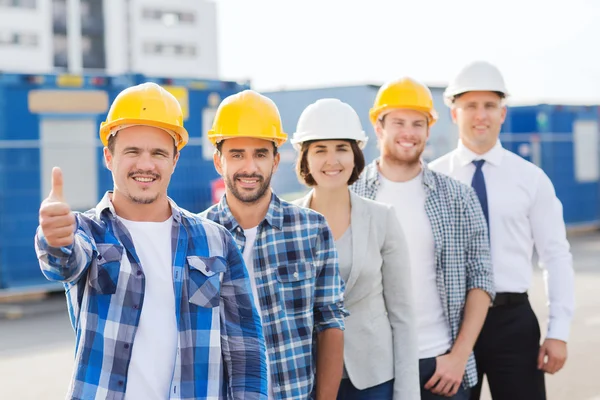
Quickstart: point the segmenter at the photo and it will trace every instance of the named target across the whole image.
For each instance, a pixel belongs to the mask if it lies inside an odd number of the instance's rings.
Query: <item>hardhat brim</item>
[[[313,141],[336,140],[353,140],[357,142],[358,147],[362,150],[365,148],[369,138],[365,135],[363,139],[359,139],[347,137],[325,137],[317,135],[311,135],[303,137],[302,139],[289,139],[295,149],[300,152],[303,143],[309,141]]]
[[[158,128],[175,133],[178,137],[171,135],[177,144],[178,151],[182,149],[189,141],[189,134],[184,127],[153,120],[143,119],[136,119],[123,118],[107,123],[102,122],[100,130],[100,138],[103,145],[108,147],[108,139],[112,129],[121,125],[136,125],[149,126]]]
[[[385,115],[394,110],[401,109],[405,109],[417,111],[422,113],[429,117],[429,126],[431,126],[438,120],[439,116],[437,112],[433,109],[429,109],[424,107],[420,107],[411,105],[402,106],[404,105],[383,105],[378,107],[370,109],[369,116],[371,121],[373,125]]]
[[[282,146],[287,140],[287,134],[282,133],[281,137],[266,137],[254,135],[215,135],[212,129],[208,131],[207,136],[210,142],[215,146],[220,142],[224,140],[238,138],[251,138],[265,140],[274,142],[278,148]]]

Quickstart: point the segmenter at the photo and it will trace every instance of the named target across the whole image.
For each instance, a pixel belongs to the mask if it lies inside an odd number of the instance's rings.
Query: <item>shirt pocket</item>
[[[188,256],[187,261],[190,267],[189,272],[188,292],[190,296],[189,301],[190,302],[201,307],[210,308],[218,306],[220,302],[220,294],[221,282],[223,274],[226,270],[226,261],[221,257],[210,257]]]
[[[314,300],[315,272],[312,263],[295,263],[277,267],[277,278],[280,293],[284,303],[285,309],[288,314],[297,315],[306,314],[311,312],[312,306]]]
[[[124,248],[117,244],[101,243],[96,244],[97,252],[96,260],[91,264],[88,276],[88,282],[91,290],[91,294],[96,295],[100,295],[115,294],[117,288]]]

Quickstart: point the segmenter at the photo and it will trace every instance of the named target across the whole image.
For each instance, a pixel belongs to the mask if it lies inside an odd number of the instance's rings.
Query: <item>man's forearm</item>
[[[317,387],[316,400],[336,400],[342,376],[343,366],[343,330],[332,328],[334,329],[327,329],[318,334],[317,345],[317,372],[316,383]]]
[[[466,360],[472,352],[476,341],[482,328],[489,309],[491,298],[483,289],[471,289],[468,293],[465,305],[464,316],[457,339],[452,348],[451,352],[460,356]]]

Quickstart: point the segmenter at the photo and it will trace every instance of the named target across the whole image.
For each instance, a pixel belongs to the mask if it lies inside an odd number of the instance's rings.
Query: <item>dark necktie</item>
[[[475,191],[479,199],[486,221],[489,231],[489,220],[488,207],[486,186],[484,176],[482,170],[483,165],[485,162],[485,160],[474,160],[473,163],[476,167],[476,170],[473,176],[472,182],[471,184]]]

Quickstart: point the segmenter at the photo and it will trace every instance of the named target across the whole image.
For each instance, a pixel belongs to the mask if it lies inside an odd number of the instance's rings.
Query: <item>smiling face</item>
[[[483,154],[490,150],[496,143],[500,133],[501,127],[505,120],[507,108],[502,104],[502,99],[497,93],[485,91],[474,91],[465,93],[455,99],[451,112],[453,120],[458,125],[460,138],[466,147],[479,154]]]
[[[214,163],[217,170],[223,178],[226,185],[226,195],[232,194],[239,202],[252,204],[257,202],[269,193],[271,179],[278,166],[280,155],[275,153],[273,142],[267,140],[252,138],[232,138],[223,141],[219,151],[214,153]]]
[[[347,186],[355,166],[354,161],[355,156],[353,150],[349,141],[343,140],[324,140],[310,143],[306,152],[306,159],[308,171],[318,187],[334,189]]]
[[[111,139],[110,148],[104,148],[105,159],[108,169],[112,172],[114,183],[113,201],[123,202],[123,206],[127,203],[131,205],[152,204],[161,198],[166,198],[169,183],[179,157],[179,153],[175,153],[174,142],[172,137],[162,129],[146,126],[132,126],[119,131],[117,135]]]
[[[396,164],[403,165],[412,166],[419,163],[421,155],[425,148],[429,135],[429,130],[427,118],[425,114],[418,111],[407,109],[393,109],[377,122],[376,129],[376,133],[380,143],[382,156]]]

